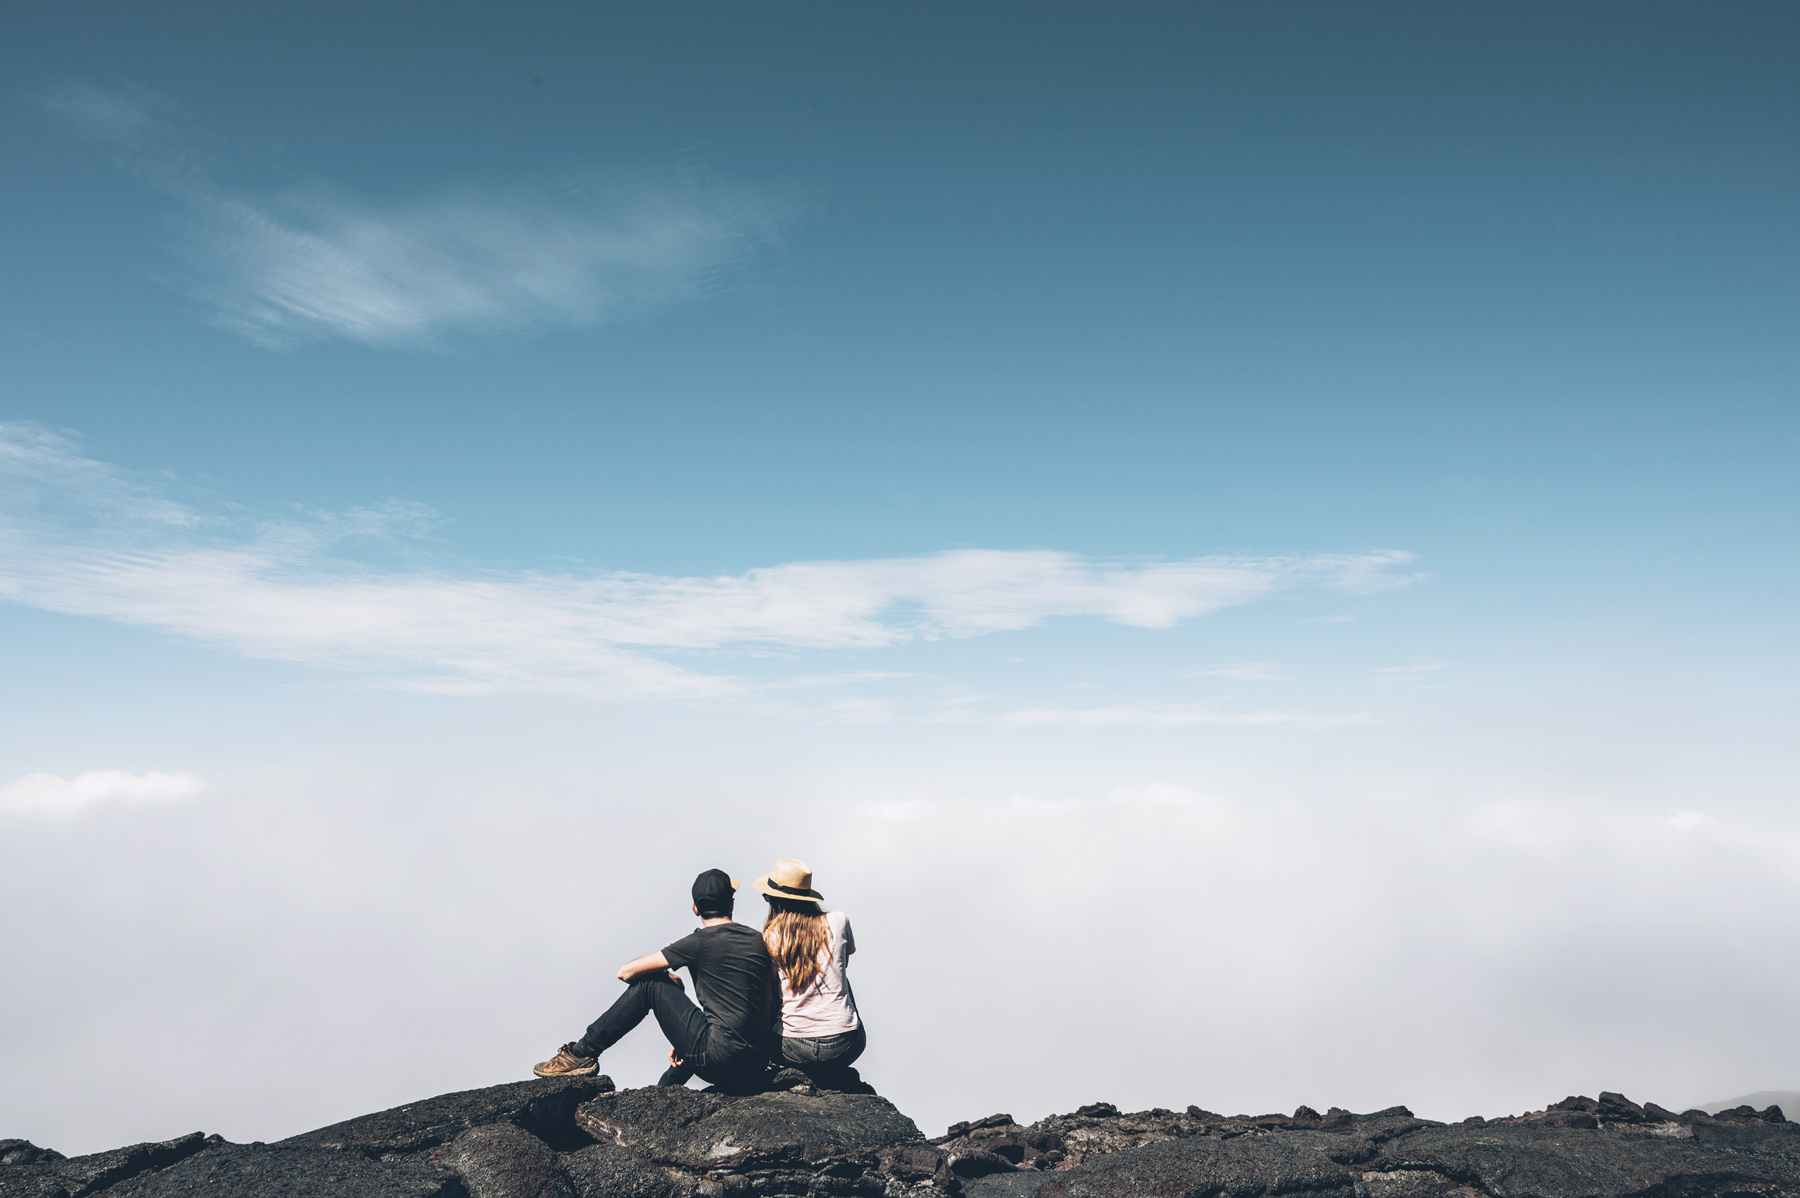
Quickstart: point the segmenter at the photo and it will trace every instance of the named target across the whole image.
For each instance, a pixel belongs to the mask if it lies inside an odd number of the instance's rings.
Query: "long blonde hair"
[[[761,934],[768,951],[790,992],[797,996],[813,986],[823,976],[822,959],[829,949],[830,929],[821,906],[808,902],[799,902],[765,896],[770,909]]]

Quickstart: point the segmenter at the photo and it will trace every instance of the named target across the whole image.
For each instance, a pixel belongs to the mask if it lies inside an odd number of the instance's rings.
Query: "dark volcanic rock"
[[[159,1143],[144,1143],[96,1154],[71,1158],[56,1165],[57,1171],[68,1180],[71,1198],[78,1198],[147,1172],[168,1167],[200,1151],[207,1146],[207,1138],[199,1131],[176,1139]]]
[[[932,1141],[947,1152],[958,1172],[971,1177],[999,1171],[986,1157],[1003,1155],[1009,1165],[1027,1165],[1039,1169],[1073,1165],[1085,1160],[1153,1142],[1204,1133],[1205,1119],[1162,1110],[1121,1114],[1113,1104],[1097,1103],[1081,1107],[1075,1114],[1051,1116],[1027,1128],[1014,1123],[1007,1114],[953,1126],[950,1134]],[[1014,1146],[1021,1148],[1014,1159]]]
[[[171,1141],[139,1144],[100,1153],[64,1159],[60,1153],[36,1148],[25,1141],[8,1141],[32,1150],[29,1154],[15,1149],[10,1155],[0,1150],[0,1160],[12,1159],[23,1163],[0,1168],[0,1198],[85,1198],[124,1180],[174,1164],[202,1150],[210,1141],[197,1131]]]
[[[1612,1092],[1570,1098],[1524,1115],[1441,1125],[1394,1106],[1368,1115],[1301,1107],[1292,1114],[1222,1116],[1197,1108],[1124,1112],[1100,1102],[1023,1127],[1005,1113],[954,1125],[938,1141],[926,1142],[910,1120],[879,1096],[821,1090],[809,1083],[745,1097],[669,1087],[615,1092],[604,1078],[533,1081],[449,1095],[348,1121],[274,1145],[234,1145],[196,1135],[70,1159],[20,1140],[0,1141],[0,1198],[959,1198],[1492,1198],[1800,1198],[1800,1130],[1776,1108],[1674,1113]]]
[[[1645,1108],[1614,1092],[1601,1091],[1597,1105],[1597,1113],[1600,1119],[1611,1122],[1644,1122],[1648,1118]]]
[[[576,1114],[578,1125],[597,1141],[699,1178],[697,1192],[705,1198],[733,1195],[892,1195],[920,1185],[956,1186],[945,1155],[926,1142],[912,1121],[879,1096],[831,1092],[813,1095],[782,1092],[736,1097],[680,1089],[655,1087],[602,1095],[583,1105]]]
[[[1055,1174],[1031,1170],[1022,1170],[1009,1173],[992,1175],[965,1184],[963,1188],[963,1198],[1031,1198],[1036,1191],[1051,1180]]]
[[[61,1153],[39,1147],[24,1139],[0,1139],[0,1198],[68,1198],[68,1189],[56,1172],[53,1165],[64,1160]]]
[[[1304,1131],[1281,1134],[1258,1134],[1228,1139],[1193,1137],[1151,1143],[1132,1150],[1099,1157],[1073,1169],[1051,1173],[1035,1191],[1036,1198],[1138,1198],[1144,1194],[1172,1198],[1207,1195],[1258,1195],[1274,1193],[1300,1193],[1330,1198],[1356,1198],[1356,1174],[1332,1156],[1344,1147],[1343,1138],[1329,1133]],[[987,1198],[987,1191],[970,1187],[970,1198]]]
[[[33,1162],[0,1167],[0,1198],[71,1198],[68,1188],[53,1169],[44,1164]]]
[[[1066,1160],[1066,1143],[1056,1132],[1017,1125],[1009,1114],[996,1114],[984,1119],[952,1125],[947,1135],[932,1141],[948,1154],[952,1170],[962,1177],[978,1177],[1022,1167],[1033,1169],[1050,1168]],[[1069,1117],[1093,1119],[1116,1119],[1117,1111],[1108,1104],[1098,1104],[1111,1114]]]
[[[598,1143],[562,1157],[562,1166],[579,1198],[684,1198],[695,1193],[698,1179],[690,1173],[651,1163],[625,1149],[609,1143]]]
[[[879,1096],[835,1093],[811,1097],[779,1092],[733,1098],[671,1087],[653,1087],[598,1096],[577,1111],[578,1125],[597,1140],[623,1146],[649,1159],[694,1170],[818,1163],[831,1158],[875,1162],[881,1150],[896,1144],[924,1144],[924,1138],[911,1120]]]
[[[1018,1162],[1000,1154],[979,1148],[965,1148],[949,1156],[950,1168],[960,1177],[975,1178],[997,1173],[1012,1172],[1017,1168]]]
[[[1560,1198],[1600,1198],[1613,1195],[1800,1195],[1800,1137],[1776,1131],[1732,1144],[1709,1142],[1681,1125],[1669,1124],[1570,1128],[1524,1119],[1490,1122],[1476,1129],[1436,1128],[1421,1130],[1385,1146],[1378,1166],[1391,1170],[1427,1169],[1479,1193]]]
[[[108,1198],[461,1198],[462,1186],[458,1180],[421,1162],[379,1162],[354,1153],[320,1148],[286,1148],[258,1145],[215,1145],[168,1168],[119,1183],[104,1190]]]
[[[454,1171],[460,1178],[470,1198],[574,1198],[573,1191],[555,1153],[538,1137],[510,1124],[494,1124],[472,1129],[432,1155],[433,1161]]]
[[[684,1156],[691,1137],[688,1130],[720,1110],[729,1100],[724,1096],[694,1091],[683,1087],[652,1087],[608,1093],[581,1105],[575,1115],[577,1126],[596,1141],[624,1148],[651,1159],[670,1160]]]
[[[1107,1116],[1052,1116],[1024,1132],[1056,1128],[1070,1143],[1072,1163],[982,1176],[965,1184],[965,1198],[1187,1198],[1289,1194],[1339,1198],[1761,1198],[1800,1198],[1800,1128],[1746,1108],[1717,1119],[1696,1111],[1667,1119],[1665,1109],[1607,1092],[1599,1100],[1576,1096],[1529,1115],[1448,1126],[1416,1118],[1400,1107],[1361,1116],[1334,1108],[1323,1118],[1304,1107],[1293,1116],[1219,1116],[1193,1108],[1180,1117],[1164,1110]],[[1009,1129],[965,1124],[945,1142],[974,1143],[976,1134],[1002,1135]]]
[[[405,1155],[440,1147],[472,1128],[504,1122],[534,1134],[556,1149],[576,1149],[590,1142],[576,1127],[574,1113],[579,1104],[614,1088],[609,1076],[596,1077],[534,1080],[443,1095],[343,1122],[280,1141],[277,1147],[312,1147],[349,1150],[373,1157]]]

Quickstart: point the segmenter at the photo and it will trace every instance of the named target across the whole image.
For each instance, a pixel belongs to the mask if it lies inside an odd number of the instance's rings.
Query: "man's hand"
[[[685,989],[683,979],[676,973],[672,969],[666,972],[669,980],[679,988]]]
[[[668,1058],[670,1066],[674,1068],[680,1068],[685,1062],[676,1055],[675,1049],[671,1047]]]

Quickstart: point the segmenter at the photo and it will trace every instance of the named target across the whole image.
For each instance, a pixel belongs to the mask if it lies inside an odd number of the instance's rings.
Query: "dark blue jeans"
[[[816,1084],[827,1089],[860,1092],[863,1087],[858,1071],[851,1067],[866,1048],[866,1030],[860,1025],[851,1032],[832,1036],[811,1038],[782,1037],[781,1050],[784,1065],[801,1070]]]
[[[658,1085],[682,1085],[696,1074],[714,1084],[731,1085],[744,1081],[748,1074],[765,1072],[767,1062],[750,1060],[741,1052],[723,1058],[713,1043],[706,1014],[661,969],[640,974],[628,984],[624,993],[591,1025],[573,1048],[581,1056],[598,1057],[652,1013],[683,1065],[666,1070]]]

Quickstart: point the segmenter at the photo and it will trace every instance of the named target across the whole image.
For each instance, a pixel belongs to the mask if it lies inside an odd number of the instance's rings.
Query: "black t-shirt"
[[[709,1025],[709,1056],[718,1056],[720,1064],[746,1053],[765,1057],[771,1055],[777,1041],[781,1006],[777,976],[759,931],[734,922],[701,928],[662,950],[671,968],[688,967]]]

